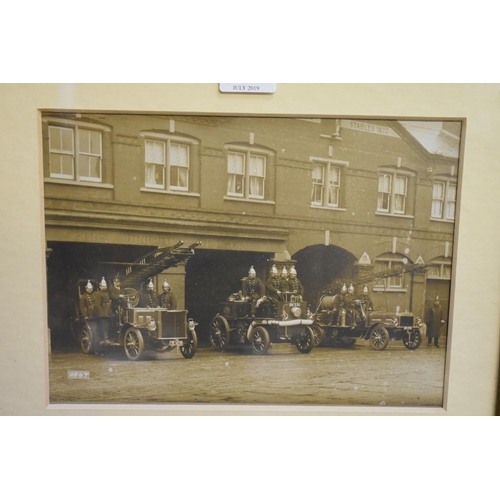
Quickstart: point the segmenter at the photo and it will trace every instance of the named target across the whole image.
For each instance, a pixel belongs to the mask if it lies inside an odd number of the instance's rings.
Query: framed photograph
[[[119,85],[53,85],[2,85],[2,108],[10,133],[3,146],[13,167],[4,184],[4,211],[17,215],[3,219],[4,232],[10,235],[3,264],[13,285],[2,291],[11,311],[8,330],[18,332],[7,340],[6,373],[10,382],[2,406],[6,414],[128,414],[132,413],[199,414],[494,414],[498,365],[498,235],[493,231],[498,177],[493,162],[499,148],[493,138],[499,131],[498,117],[491,111],[500,89],[497,85],[380,85],[278,84],[273,94],[225,94],[215,84]]]

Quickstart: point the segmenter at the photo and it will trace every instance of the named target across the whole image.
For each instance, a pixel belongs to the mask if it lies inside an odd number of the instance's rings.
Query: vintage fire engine
[[[144,286],[147,280],[167,268],[186,263],[194,253],[194,248],[201,243],[198,242],[186,247],[180,240],[175,246],[160,248],[131,263],[110,263],[114,265],[120,264],[125,267],[125,273],[121,279],[122,293],[117,304],[113,309],[109,337],[106,341],[102,338],[100,320],[83,318],[80,313],[76,321],[76,330],[82,351],[87,354],[96,353],[108,347],[122,347],[129,360],[135,361],[140,360],[146,351],[168,352],[178,347],[185,358],[193,357],[197,348],[197,338],[194,319],[188,318],[186,310],[174,310],[158,307],[140,306],[141,298],[144,294]],[[78,287],[79,299],[85,292],[85,284],[89,280],[80,280]]]
[[[332,295],[327,294],[322,296],[314,316],[315,322],[315,345],[350,346],[355,344],[357,339],[368,340],[372,348],[376,350],[382,350],[386,348],[391,340],[401,340],[406,348],[414,350],[420,346],[422,341],[421,333],[413,313],[408,311],[400,312],[399,310],[392,312],[377,310],[373,310],[366,287],[364,293],[356,298],[350,293],[346,283],[334,288],[340,288],[340,292]],[[363,285],[425,268],[425,265],[405,265],[398,269],[372,274],[352,283],[352,287]]]
[[[314,348],[314,320],[310,311],[300,295],[289,292],[283,292],[283,300],[275,304],[266,297],[261,298],[253,318],[251,311],[251,303],[245,300],[241,293],[232,294],[227,301],[221,305],[221,312],[212,319],[209,331],[209,337],[212,347],[221,351],[233,346],[251,346],[253,353],[261,355],[266,354],[271,344],[276,343],[289,343],[296,346],[300,353],[308,353]]]

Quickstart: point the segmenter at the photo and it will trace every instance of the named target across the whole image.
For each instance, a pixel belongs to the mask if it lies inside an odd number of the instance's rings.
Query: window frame
[[[451,279],[452,268],[452,264],[451,260],[443,260],[443,258],[439,259],[429,261],[429,267],[439,267],[439,275],[431,275],[427,274],[426,279],[437,280],[450,281]],[[447,277],[444,271],[445,267],[449,269],[449,274]]]
[[[449,222],[455,222],[456,216],[457,192],[457,186],[458,184],[456,179],[437,178],[433,180],[432,189],[431,214],[430,219],[434,221]],[[444,185],[443,196],[441,200],[436,199],[434,196],[434,187],[437,183]],[[435,201],[441,201],[441,216],[437,216],[433,214],[433,206]],[[453,217],[448,217],[448,211],[450,203],[453,203]],[[454,192],[454,196],[453,200],[449,200],[448,196],[451,189],[451,186],[453,186]]]
[[[245,145],[227,144],[223,147],[226,149],[226,176],[227,184],[224,199],[229,200],[260,202],[268,203],[266,196],[266,189],[268,181],[268,170],[269,160],[273,155],[272,151],[250,145]],[[240,155],[243,159],[243,173],[239,174],[229,172],[229,161],[230,155]],[[250,170],[251,158],[263,158],[263,175],[252,175]],[[230,180],[231,176],[237,176],[242,177],[243,183],[242,191],[240,194],[235,190],[230,192]],[[261,179],[261,190],[262,194],[251,194],[251,178]]]
[[[343,211],[346,209],[342,207],[342,198],[344,169],[349,165],[349,162],[340,160],[336,160],[332,158],[324,158],[311,156],[309,159],[313,167],[311,174],[311,187],[310,204],[311,208]],[[332,185],[336,188],[337,198],[337,203],[330,203],[330,179],[335,168],[338,172],[338,183]],[[322,177],[322,182],[320,183],[315,182],[313,175],[315,166],[321,167]],[[314,201],[313,197],[315,186],[320,186],[321,198],[321,202]]]
[[[164,192],[176,194],[190,194],[191,179],[192,173],[192,155],[191,146],[199,144],[199,141],[193,138],[183,136],[172,133],[141,132],[141,135],[144,139],[144,153],[143,157],[144,163],[144,188],[141,190],[150,190],[154,192]],[[163,173],[163,184],[148,183],[147,166],[152,162],[146,162],[147,154],[148,142],[161,143],[163,147],[163,164],[154,164],[157,165],[162,165]],[[187,166],[173,164],[171,151],[173,145],[180,146],[186,148]],[[172,168],[176,168],[182,169],[186,169],[186,186],[172,185]]]
[[[411,216],[407,211],[409,193],[410,179],[414,174],[407,171],[393,170],[386,170],[382,169],[378,171],[377,195],[377,208],[376,213],[385,215],[406,216],[406,217]],[[390,179],[389,191],[380,191],[380,180],[383,175]],[[396,188],[398,179],[404,179],[404,193],[397,193]],[[380,202],[380,194],[387,195],[388,204],[387,208],[381,207]],[[396,209],[397,204],[396,200],[398,196],[403,196],[403,209]]]
[[[103,127],[94,127],[90,124],[83,122],[75,122],[65,121],[61,122],[48,120],[49,158],[49,178],[54,179],[78,182],[86,182],[98,184],[103,184]],[[99,133],[99,148],[100,152],[96,155],[89,152],[82,153],[80,146],[80,130]],[[72,151],[61,149],[53,149],[51,144],[52,142],[52,131],[56,129],[59,130],[71,130]],[[80,175],[80,156],[91,157],[97,157],[99,162],[99,177],[95,177]],[[52,155],[65,155],[72,158],[72,175],[52,172]]]
[[[379,279],[374,285],[373,290],[381,292],[385,291],[392,292],[407,292],[407,288],[404,287],[405,283],[405,274]],[[400,256],[396,257],[382,257],[384,256],[373,259],[376,267],[378,262],[379,263],[383,262],[389,264],[386,270],[390,271],[394,263],[404,265],[408,263],[408,258]],[[395,278],[397,278],[401,281],[400,285],[394,284],[390,282]],[[389,284],[387,286],[387,280],[389,280]]]

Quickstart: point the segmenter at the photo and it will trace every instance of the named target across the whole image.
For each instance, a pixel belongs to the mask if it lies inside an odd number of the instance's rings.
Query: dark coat
[[[170,310],[174,310],[177,309],[177,301],[174,294],[170,291],[171,292],[164,292],[160,295],[159,299],[160,307],[165,308]]]
[[[113,313],[112,314],[111,298],[110,293],[106,290],[107,291],[101,290],[95,293],[96,298],[96,302],[97,312],[98,317],[105,317],[107,318],[112,317]]]
[[[277,292],[282,291],[281,288],[281,281],[279,277],[277,276],[270,276],[266,282],[266,284],[267,296],[271,298],[272,299],[280,299],[280,297]]]
[[[304,295],[304,289],[299,279],[295,277],[290,277],[288,280],[288,290],[291,292],[296,293],[300,295]]]
[[[96,300],[96,294],[93,292],[89,293],[86,293],[81,296],[80,301],[80,312],[84,318],[93,319],[97,318],[98,314]]]
[[[145,302],[147,307],[155,308],[159,307],[159,298],[157,292],[153,290],[151,291],[147,291],[145,295]]]
[[[263,283],[259,278],[255,277],[255,278],[248,277],[243,280],[242,289],[242,293],[244,297],[249,297],[255,300],[261,298],[265,293],[265,287]]]
[[[434,304],[428,313],[427,322],[427,337],[439,337],[441,332],[441,328],[444,322],[443,319],[443,313],[441,305]]]

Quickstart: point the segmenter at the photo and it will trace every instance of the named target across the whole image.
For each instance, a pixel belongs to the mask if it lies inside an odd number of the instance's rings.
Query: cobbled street
[[[273,344],[266,355],[258,356],[243,350],[218,352],[208,347],[200,347],[192,359],[184,359],[180,353],[153,354],[138,362],[129,362],[121,350],[113,350],[104,355],[86,355],[80,352],[52,352],[50,359],[50,403],[178,403],[303,405],[360,405],[402,407],[442,407],[443,398],[445,348],[429,348],[424,344],[415,351],[406,350],[400,341],[392,341],[385,351],[373,351],[366,341],[358,341],[354,348],[342,348],[317,347],[308,354],[300,354],[297,349],[289,344]],[[69,379],[68,371],[89,371],[89,377],[85,379]]]

